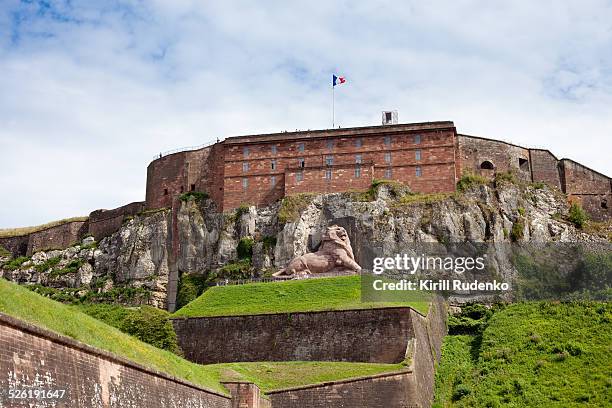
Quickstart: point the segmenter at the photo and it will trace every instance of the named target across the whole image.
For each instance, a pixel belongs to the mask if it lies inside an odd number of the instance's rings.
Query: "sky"
[[[197,0],[103,1],[31,1],[1,0],[0,9],[0,228],[34,225],[145,199],[146,167],[155,154],[180,147],[195,146],[236,135],[331,127],[331,77],[334,72],[348,79],[335,93],[336,124],[343,127],[379,125],[382,110],[398,110],[400,123],[452,120],[460,133],[500,139],[529,147],[549,148],[557,157],[568,157],[611,176],[612,96],[612,2],[603,0],[551,1],[518,0],[497,2],[472,0],[426,1],[201,1]]]

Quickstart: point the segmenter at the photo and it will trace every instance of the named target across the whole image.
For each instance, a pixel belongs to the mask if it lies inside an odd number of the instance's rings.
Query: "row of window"
[[[304,175],[305,174],[301,171],[295,174],[296,179],[297,183],[303,181]],[[332,179],[332,169],[325,169],[325,179],[330,180]],[[355,177],[357,178],[361,177],[361,166],[356,166],[354,170]],[[415,166],[415,173],[416,177],[422,177],[422,170],[420,166]],[[390,168],[385,169],[385,178],[389,179],[393,176],[391,167]],[[245,191],[248,187],[249,179],[245,177],[242,180],[242,186]],[[275,186],[277,182],[277,178],[274,175],[270,177],[270,185]]]
[[[363,146],[363,138],[355,138],[354,141],[354,146],[359,148]],[[413,140],[414,144],[421,144],[421,135],[418,134],[413,136]],[[297,148],[298,152],[305,152],[305,143],[298,143]],[[334,140],[327,140],[327,149],[331,151],[334,147]],[[243,149],[243,155],[245,158],[249,156],[250,152],[250,148],[245,146]],[[391,145],[391,136],[387,135],[389,136],[385,136],[384,141],[385,145]],[[271,152],[273,155],[277,154],[278,145],[271,145]]]
[[[325,161],[326,166],[332,166],[334,160],[333,156],[326,156]],[[357,154],[355,157],[355,164],[363,164],[363,159],[361,154]],[[385,152],[384,159],[386,163],[391,163],[391,152]],[[298,158],[298,167],[303,168],[305,167],[305,158]],[[247,172],[250,170],[250,166],[249,162],[243,162],[243,172]],[[415,150],[415,160],[420,161],[421,159],[421,150]],[[276,170],[277,166],[277,161],[273,158],[270,163],[272,170]]]

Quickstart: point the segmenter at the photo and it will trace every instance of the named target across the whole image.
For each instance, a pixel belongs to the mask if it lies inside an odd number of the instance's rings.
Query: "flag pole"
[[[332,128],[336,127],[335,126],[335,87],[332,83]]]

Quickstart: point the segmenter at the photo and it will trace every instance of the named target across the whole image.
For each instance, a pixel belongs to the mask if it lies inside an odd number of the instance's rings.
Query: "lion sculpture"
[[[361,271],[361,267],[356,263],[350,241],[346,231],[343,227],[334,225],[328,227],[322,238],[318,251],[314,253],[307,253],[291,260],[286,268],[278,271],[272,276],[279,277],[290,277],[303,276],[311,274],[330,273],[357,273]]]

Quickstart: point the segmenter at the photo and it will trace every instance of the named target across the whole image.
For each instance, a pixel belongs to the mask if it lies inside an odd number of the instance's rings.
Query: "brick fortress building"
[[[374,179],[391,179],[407,184],[413,192],[430,193],[455,191],[457,181],[465,171],[492,177],[496,172],[511,171],[525,181],[544,182],[556,187],[581,203],[595,220],[611,218],[612,179],[570,159],[558,159],[548,150],[526,148],[501,141],[459,134],[451,121],[433,122],[294,132],[231,137],[207,147],[165,155],[151,162],[147,168],[146,209],[172,207],[179,195],[188,191],[207,192],[221,211],[229,211],[243,204],[261,206],[269,205],[287,195],[308,192],[336,192],[368,189]]]

